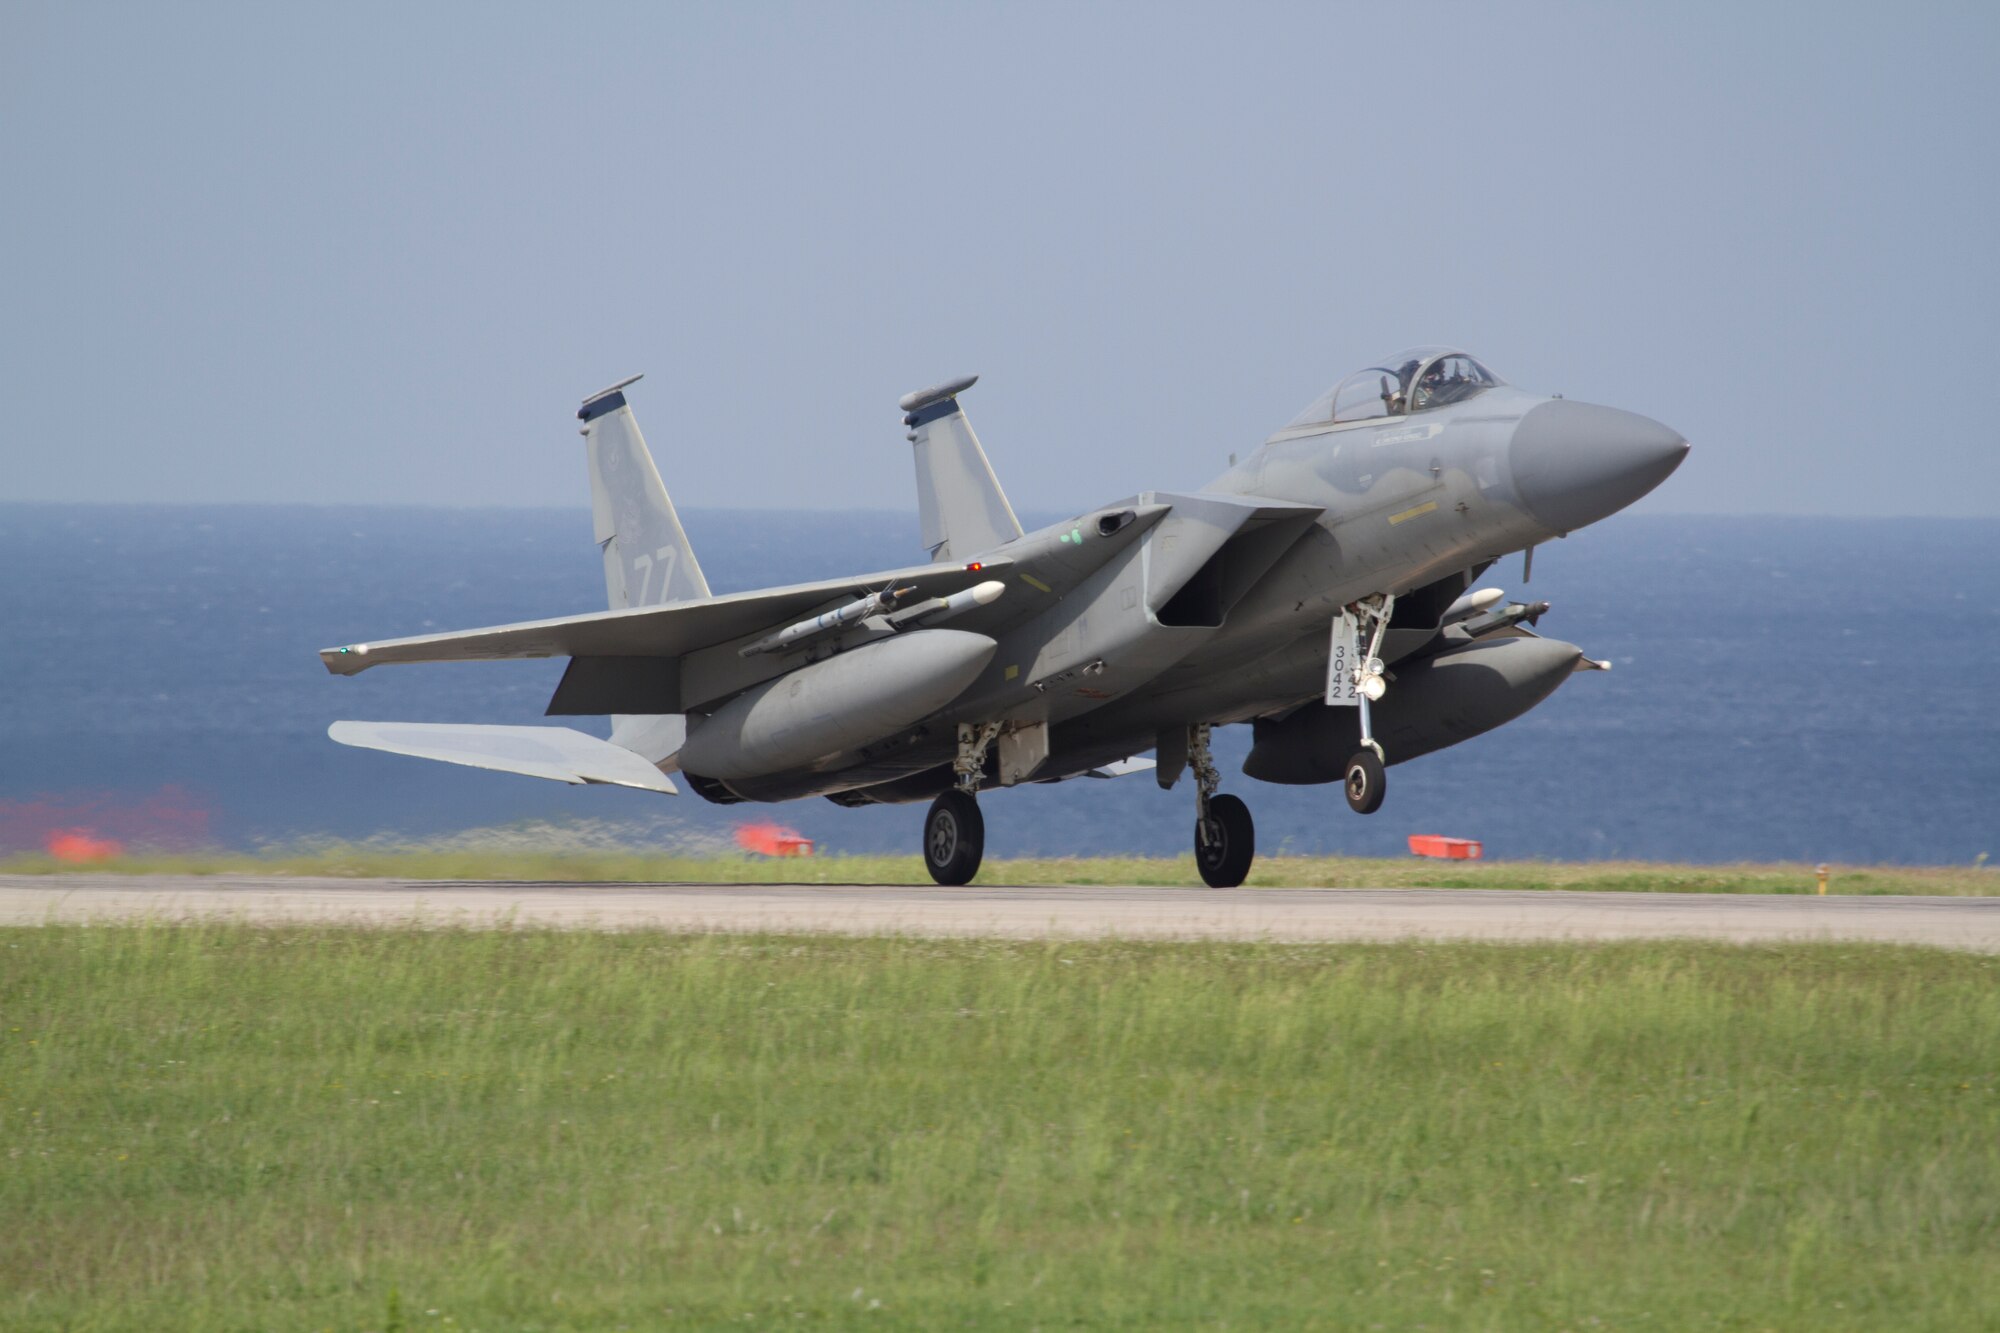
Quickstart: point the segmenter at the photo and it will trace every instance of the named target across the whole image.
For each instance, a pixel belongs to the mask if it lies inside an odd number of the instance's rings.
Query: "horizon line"
[[[462,513],[590,513],[589,503],[561,504],[454,503],[413,501],[206,500],[79,500],[13,499],[0,497],[0,509],[14,508],[131,509],[265,509],[443,511]],[[1739,511],[1648,509],[1624,517],[1781,520],[1908,521],[2000,523],[2000,514],[1878,513],[1827,511]],[[676,507],[688,513],[764,514],[868,514],[916,516],[917,508],[879,508],[704,505],[677,503]],[[1021,505],[1022,513],[1060,517],[1078,511]]]

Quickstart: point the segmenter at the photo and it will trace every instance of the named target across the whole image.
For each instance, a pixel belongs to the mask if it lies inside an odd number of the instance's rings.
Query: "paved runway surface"
[[[1258,889],[1226,891],[1136,887],[890,887],[847,885],[561,884],[254,877],[250,876],[0,876],[0,926],[144,919],[233,919],[264,923],[304,922],[489,927],[511,924],[576,928],[744,932],[814,932],[1027,938],[1094,937],[1315,941],[1418,939],[1577,940],[1687,938],[1749,943],[1808,940],[1896,942],[2000,952],[2000,898],[1780,896],[1399,889]]]

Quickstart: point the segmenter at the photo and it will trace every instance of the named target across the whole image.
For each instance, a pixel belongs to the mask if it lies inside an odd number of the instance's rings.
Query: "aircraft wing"
[[[349,676],[378,664],[571,657],[675,657],[781,627],[829,604],[855,599],[890,584],[914,587],[922,598],[946,596],[991,579],[1012,565],[1002,558],[972,569],[960,564],[931,565],[726,596],[328,648],[318,653],[330,673]]]
[[[596,737],[566,727],[339,721],[329,726],[329,738],[346,745],[577,784],[591,783],[623,786],[678,795],[673,782],[640,755]]]

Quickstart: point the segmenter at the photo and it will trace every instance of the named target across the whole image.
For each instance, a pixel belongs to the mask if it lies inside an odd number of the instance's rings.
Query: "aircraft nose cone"
[[[1688,442],[1674,430],[1647,417],[1609,407],[1558,399],[1533,407],[1517,425],[1508,451],[1517,493],[1534,518],[1555,533],[1567,533],[1620,511],[1652,490],[1676,469],[1689,450]]]

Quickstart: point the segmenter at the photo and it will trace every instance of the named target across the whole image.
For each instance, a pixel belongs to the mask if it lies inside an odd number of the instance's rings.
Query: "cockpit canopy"
[[[1283,428],[1288,431],[1320,425],[1341,424],[1431,410],[1470,399],[1487,389],[1505,383],[1470,355],[1448,347],[1424,347],[1407,350],[1378,365],[1356,372],[1319,397]]]

